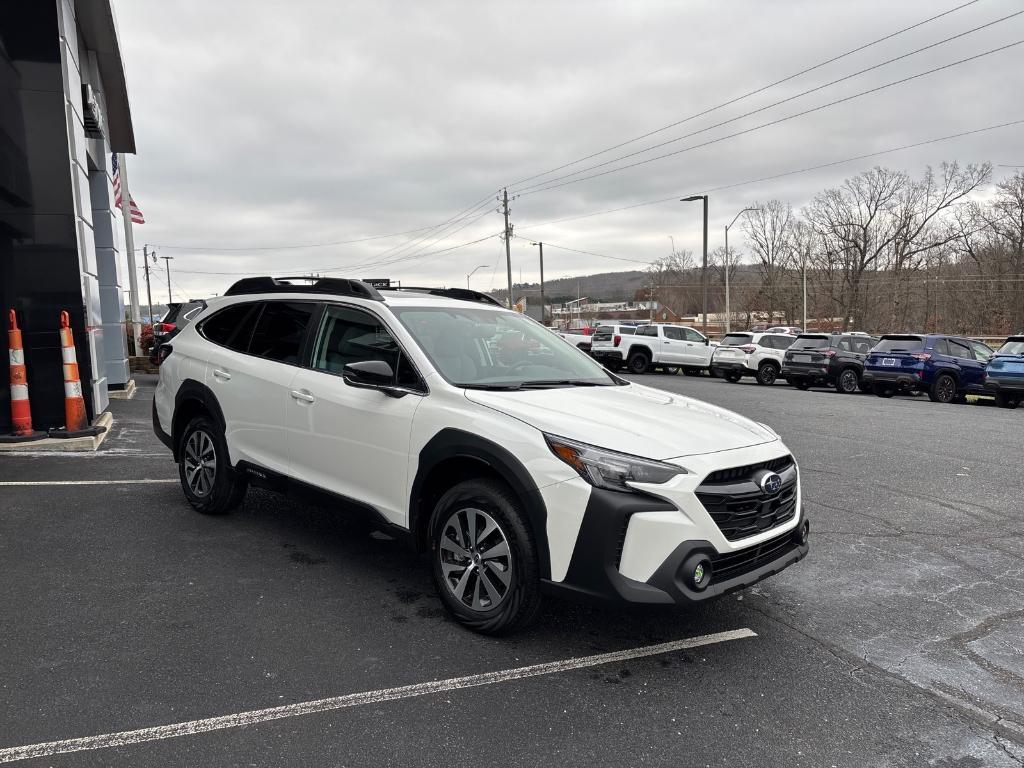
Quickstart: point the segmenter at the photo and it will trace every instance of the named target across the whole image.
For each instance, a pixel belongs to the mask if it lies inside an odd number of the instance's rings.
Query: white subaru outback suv
[[[336,509],[367,512],[431,557],[435,586],[449,613],[469,628],[497,635],[524,626],[537,615],[543,591],[623,603],[690,604],[744,588],[800,560],[807,554],[809,525],[803,513],[798,466],[772,429],[715,406],[622,380],[530,319],[502,308],[486,295],[462,289],[380,289],[356,280],[321,279],[307,287],[285,277],[241,279],[221,298],[215,299],[166,347],[154,403],[153,427],[178,462],[184,496],[200,513],[221,514],[240,504],[249,485],[310,493]]]

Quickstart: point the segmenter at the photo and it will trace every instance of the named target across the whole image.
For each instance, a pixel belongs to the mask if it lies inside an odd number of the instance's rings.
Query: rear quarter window
[[[201,335],[213,343],[238,351],[243,352],[247,349],[252,330],[251,315],[257,304],[250,302],[232,305],[216,312],[208,318],[201,322],[198,328]]]

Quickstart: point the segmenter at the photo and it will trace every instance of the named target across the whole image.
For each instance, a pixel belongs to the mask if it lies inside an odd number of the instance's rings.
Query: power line
[[[988,126],[899,146],[816,165],[710,188],[703,190],[704,194],[745,186],[817,170],[906,150],[1007,127],[1024,124],[1023,119]],[[531,223],[519,227],[521,231],[551,224],[567,222],[668,202],[675,202],[688,192],[680,192],[667,197],[600,211]]]
[[[558,249],[602,258],[624,261],[642,264],[650,264],[652,260],[641,260],[618,256],[614,256],[583,250],[573,248],[558,244],[545,240],[544,245]],[[515,238],[529,241],[532,238],[524,238],[518,235],[513,235]]]
[[[869,89],[793,114],[701,143],[609,170],[520,193],[522,195],[529,195],[596,178],[660,160],[714,144],[776,125],[874,93],[932,74],[1000,52],[1024,43],[1024,38],[1017,41],[919,73]]]
[[[766,85],[667,125],[648,132],[623,142],[532,176],[513,182],[508,186],[514,186],[564,169],[623,147],[678,126],[758,94],[835,62],[886,41],[967,7],[975,4],[980,0],[971,0],[946,11],[926,18],[921,21],[864,44]]]
[[[573,172],[562,176],[552,178],[536,184],[521,188],[517,192],[524,193],[553,182],[569,178],[628,159],[724,126],[820,91],[872,71],[966,36],[1024,14],[1022,10],[922,47],[806,90],[791,96],[708,126],[625,155],[620,156]]]

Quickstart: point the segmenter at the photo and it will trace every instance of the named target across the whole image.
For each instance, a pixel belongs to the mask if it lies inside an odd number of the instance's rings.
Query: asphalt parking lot
[[[338,515],[262,492],[250,492],[242,511],[222,519],[199,516],[184,502],[169,455],[151,434],[149,416],[153,380],[143,380],[136,400],[115,404],[115,432],[97,455],[0,456],[0,606],[0,760],[51,766],[293,765],[318,766],[522,765],[543,760],[555,765],[816,766],[1018,766],[1024,764],[1024,514],[1020,468],[1024,413],[979,406],[938,406],[922,398],[880,398],[654,374],[637,380],[728,407],[776,428],[800,461],[813,542],[809,558],[755,588],[696,610],[613,611],[550,600],[537,627],[502,640],[475,636],[448,621],[433,593],[428,564],[395,541]],[[704,645],[649,647],[695,638]],[[78,738],[60,749],[38,745]]]

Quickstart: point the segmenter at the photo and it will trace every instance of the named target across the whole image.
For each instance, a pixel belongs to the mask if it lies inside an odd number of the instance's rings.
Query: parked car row
[[[974,339],[942,334],[887,334],[878,337],[859,332],[789,334],[789,326],[762,332],[747,331],[727,334],[718,345],[693,328],[663,324],[651,324],[628,329],[613,325],[598,328],[593,337],[591,354],[614,372],[625,368],[635,374],[658,370],[674,374],[679,368],[688,374],[699,374],[704,370],[733,384],[748,376],[767,386],[781,379],[801,390],[822,386],[835,388],[840,393],[870,392],[886,399],[900,393],[924,393],[935,403],[961,402],[969,395],[993,396],[1000,407],[1015,408],[1024,400],[1024,335],[1010,336],[998,351]]]

